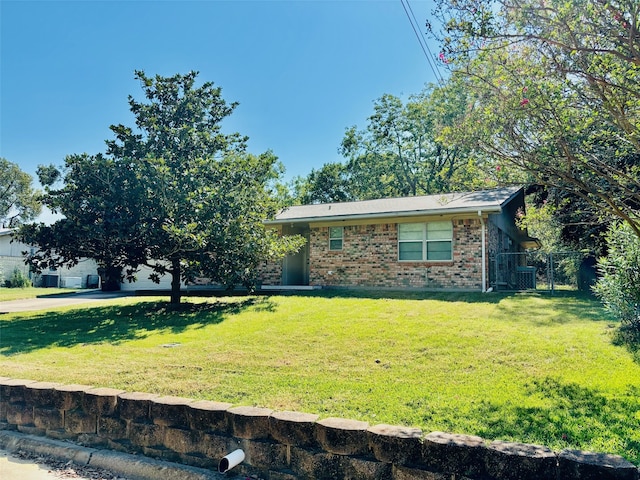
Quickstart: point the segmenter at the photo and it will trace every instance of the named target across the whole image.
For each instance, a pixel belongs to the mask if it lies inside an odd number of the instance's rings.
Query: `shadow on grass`
[[[487,294],[479,292],[451,292],[429,291],[411,289],[401,290],[342,288],[329,288],[325,289],[306,292],[299,291],[290,293],[290,295],[309,297],[336,298],[387,299],[398,300],[431,300],[451,302],[480,303],[498,303],[505,298],[515,295],[512,293],[495,293]]]
[[[498,315],[496,319],[503,321],[522,322],[537,326],[556,324],[566,324],[576,321],[607,322],[612,326],[618,323],[606,312],[601,303],[592,296],[584,293],[576,292],[560,292],[552,295],[548,293],[524,293],[518,294],[526,303],[522,304],[518,302],[500,302],[497,309]],[[535,299],[548,299],[550,302],[536,302]],[[527,298],[533,301],[526,302]]]
[[[0,347],[0,355],[11,355],[30,352],[49,347],[70,347],[76,345],[106,343],[116,344],[124,341],[144,338],[154,332],[165,331],[178,334],[188,328],[201,328],[223,322],[228,316],[238,314],[249,307],[272,311],[275,307],[268,298],[251,297],[232,302],[198,303],[184,303],[174,306],[164,302],[143,302],[132,305],[103,306],[37,313],[28,318],[20,317],[1,322],[2,340]]]
[[[582,320],[598,321],[616,323],[606,312],[599,301],[588,293],[575,291],[560,291],[553,294],[546,292],[493,292],[489,293],[473,292],[433,292],[414,290],[394,290],[340,289],[336,288],[309,292],[296,292],[295,295],[328,298],[353,298],[376,299],[413,300],[430,300],[446,302],[456,302],[476,304],[492,304],[498,306],[499,320],[525,321],[542,324],[555,323],[569,323],[577,319]],[[523,306],[527,299],[547,299],[551,301],[537,304],[533,302],[528,302]],[[507,300],[517,300],[522,298],[523,302],[503,302]]]
[[[494,405],[486,402],[479,406],[476,413],[477,417],[485,419],[484,425],[477,434],[487,439],[518,440],[533,443],[548,445],[557,450],[565,448],[604,451],[621,455],[637,465],[640,464],[640,386],[629,386],[627,390],[611,398],[591,389],[569,383],[563,383],[550,377],[542,380],[532,382],[527,388],[527,395],[540,398],[545,407],[524,407],[516,405]]]

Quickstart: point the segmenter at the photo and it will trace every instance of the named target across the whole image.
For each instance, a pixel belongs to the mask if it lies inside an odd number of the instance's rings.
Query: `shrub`
[[[25,288],[31,286],[31,281],[20,269],[16,267],[9,278],[5,280],[5,286],[9,288]]]
[[[611,226],[606,237],[608,248],[608,255],[598,260],[598,269],[600,276],[594,288],[596,295],[601,299],[608,310],[621,321],[621,331],[627,339],[632,339],[635,343],[640,342],[640,239],[626,222]]]

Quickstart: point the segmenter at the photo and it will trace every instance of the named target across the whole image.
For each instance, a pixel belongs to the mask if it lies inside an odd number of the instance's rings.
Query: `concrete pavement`
[[[0,430],[0,479],[5,480],[48,480],[64,478],[46,466],[37,465],[35,461],[21,460],[11,453],[24,452],[34,455],[51,458],[58,461],[71,462],[76,465],[99,469],[113,473],[120,480],[220,480],[226,477],[214,471],[152,459],[147,457],[134,455],[108,450],[102,450],[81,446],[71,443],[10,431]],[[76,479],[85,480],[96,477],[75,476]]]
[[[135,293],[126,291],[124,292],[102,292],[98,290],[92,290],[92,291],[64,294],[47,295],[34,298],[15,300],[0,302],[0,314],[7,313],[44,310],[64,306],[80,304],[90,302],[99,301],[135,295]]]
[[[46,466],[35,463],[31,460],[27,460],[19,458],[5,451],[0,450],[0,478],[8,480],[18,479],[21,480],[44,480],[61,479],[57,475]],[[86,477],[79,476],[75,479],[82,480],[90,480]]]

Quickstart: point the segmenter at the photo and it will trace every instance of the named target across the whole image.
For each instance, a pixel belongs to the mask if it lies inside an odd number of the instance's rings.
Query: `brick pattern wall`
[[[557,453],[543,446],[497,441],[490,442],[479,437],[435,432],[424,435],[421,429],[380,424],[372,426],[365,422],[338,418],[319,419],[318,415],[239,406],[225,403],[77,385],[66,385],[0,377],[0,430],[11,430],[152,457],[215,470],[223,456],[239,448],[245,452],[245,460],[231,472],[267,480],[450,480],[538,480],[542,479],[583,480],[639,480],[639,471],[634,465],[618,456],[569,450]]]
[[[282,260],[275,262],[266,262],[259,270],[258,275],[262,284],[272,286],[281,285],[282,281]]]
[[[417,288],[480,290],[482,285],[481,255],[482,235],[480,219],[453,220],[453,261],[439,262],[398,262],[398,229],[396,223],[345,226],[342,251],[329,251],[328,227],[312,227],[310,235],[310,284],[322,286],[412,287]]]

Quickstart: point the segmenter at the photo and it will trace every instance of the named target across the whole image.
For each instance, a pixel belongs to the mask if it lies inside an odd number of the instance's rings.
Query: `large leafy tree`
[[[406,103],[396,96],[386,94],[374,102],[374,113],[369,117],[366,129],[359,129],[355,126],[347,129],[339,151],[347,160],[346,168],[349,174],[352,195],[358,199],[428,194],[477,188],[495,185],[496,175],[500,170],[490,166],[486,156],[477,154],[465,144],[445,143],[442,136],[455,126],[456,119],[465,112],[467,103],[466,94],[460,85],[452,84],[435,88],[429,87],[420,93],[410,97]]]
[[[253,287],[257,266],[266,260],[279,257],[299,247],[301,239],[279,239],[273,231],[265,229],[262,221],[275,213],[276,205],[270,194],[270,184],[277,175],[277,158],[269,152],[256,156],[246,152],[246,138],[236,133],[224,134],[221,128],[221,121],[233,112],[236,104],[227,104],[221,95],[221,89],[208,82],[196,88],[197,72],[169,77],[150,77],[137,70],[136,75],[144,90],[145,102],[129,97],[130,108],[135,117],[136,129],[121,125],[111,126],[116,139],[108,141],[106,156],[85,156],[68,158],[65,188],[48,192],[51,200],[68,219],[50,227],[50,233],[67,225],[72,232],[88,228],[85,237],[96,240],[100,253],[90,252],[91,256],[111,266],[128,268],[130,277],[141,264],[153,268],[152,279],[158,281],[161,275],[171,275],[171,303],[180,303],[180,280],[191,280],[198,275],[229,286],[240,284]],[[100,188],[80,193],[91,184],[89,171],[97,164],[105,166],[99,180],[113,179],[113,190]],[[43,249],[42,260],[51,261],[53,251],[64,261],[77,261],[81,251],[63,250],[53,244],[50,252]],[[40,226],[29,235],[44,235],[48,227]],[[86,194],[90,198],[89,202],[80,198]],[[88,203],[96,205],[90,212]]]
[[[22,171],[19,166],[5,159],[0,157],[0,226],[8,228],[12,228],[29,221],[36,217],[40,213],[41,207],[37,194],[32,187],[32,177],[28,174]]]
[[[638,30],[640,6],[636,0],[596,0],[592,2],[577,0],[495,0],[484,2],[472,0],[438,0],[435,14],[443,28],[436,32],[443,45],[441,60],[452,69],[451,81],[462,85],[470,97],[466,113],[449,137],[449,142],[470,144],[502,162],[509,162],[528,171],[540,183],[552,189],[562,190],[591,205],[603,220],[617,217],[627,222],[636,235],[640,236],[640,161],[640,88],[640,34]]]
[[[98,263],[101,273],[103,290],[118,290],[124,274],[133,279],[136,265],[143,263],[148,249],[142,239],[142,231],[145,224],[144,214],[148,211],[145,197],[144,178],[137,163],[108,157],[101,154],[95,155],[81,154],[67,156],[62,171],[52,166],[40,166],[38,170],[40,181],[46,188],[45,204],[55,212],[62,213],[64,217],[49,226],[41,224],[24,225],[17,235],[24,241],[39,247],[28,260],[38,271],[48,267],[75,266],[82,258],[92,258]],[[54,188],[58,179],[63,181],[62,188]]]
[[[303,204],[330,203],[337,202],[351,201],[356,199],[352,191],[351,179],[349,171],[345,164],[337,162],[324,164],[320,169],[314,169],[305,177],[298,177],[293,180],[292,185],[294,201]]]

